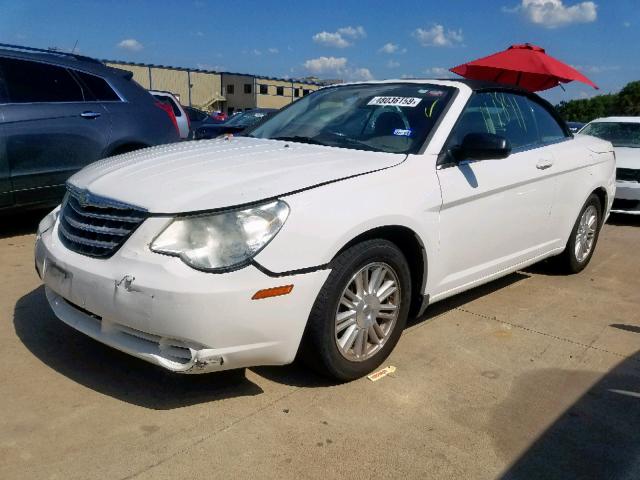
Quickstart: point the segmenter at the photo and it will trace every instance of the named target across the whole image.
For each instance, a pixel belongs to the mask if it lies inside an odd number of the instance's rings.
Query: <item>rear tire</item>
[[[597,195],[592,194],[587,200],[580,212],[573,228],[565,249],[556,259],[557,266],[564,272],[570,274],[581,272],[589,263],[594,253],[602,223],[603,210],[601,202]]]
[[[321,374],[343,381],[353,380],[369,373],[385,360],[397,343],[407,320],[411,297],[411,282],[410,271],[405,257],[396,245],[386,240],[377,239],[363,242],[347,249],[332,262],[332,271],[318,295],[311,312],[301,347],[301,359]]]

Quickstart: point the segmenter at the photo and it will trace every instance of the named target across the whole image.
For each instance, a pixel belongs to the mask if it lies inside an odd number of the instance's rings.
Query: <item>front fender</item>
[[[438,244],[438,219],[441,202],[440,191],[435,171],[435,157],[421,155],[393,168],[345,180],[284,197],[292,210],[283,228],[275,238],[255,259],[257,263],[274,273],[286,272],[326,266],[343,247],[359,235],[380,227],[391,226],[403,226],[413,231],[425,248],[427,257]]]

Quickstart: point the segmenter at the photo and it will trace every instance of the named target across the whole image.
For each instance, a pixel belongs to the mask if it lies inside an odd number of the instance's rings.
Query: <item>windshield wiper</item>
[[[306,143],[310,144],[327,146],[327,144],[321,142],[310,137],[302,136],[281,136],[279,137],[274,137],[270,138],[273,140],[288,141],[302,143]]]
[[[335,136],[339,140],[336,144],[331,146],[343,147],[338,143],[344,142],[356,146],[357,149],[369,151],[375,151],[379,152],[384,151],[378,148],[372,146],[362,141],[349,137],[342,134],[335,132],[330,131],[325,133]]]

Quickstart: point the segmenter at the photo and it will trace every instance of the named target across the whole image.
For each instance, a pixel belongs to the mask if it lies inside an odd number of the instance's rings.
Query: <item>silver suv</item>
[[[96,60],[79,55],[0,44],[0,143],[0,212],[21,207],[45,205],[58,203],[65,192],[64,183],[70,175],[92,162],[105,157],[145,147],[179,141],[179,135],[168,111],[157,103],[150,94],[133,80],[131,72],[108,67]]]

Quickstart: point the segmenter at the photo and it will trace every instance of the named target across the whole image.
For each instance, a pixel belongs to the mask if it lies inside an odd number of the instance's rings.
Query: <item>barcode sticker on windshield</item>
[[[372,98],[368,103],[368,105],[383,106],[411,107],[415,107],[421,102],[422,98],[412,97],[402,97],[382,96],[378,96]]]

